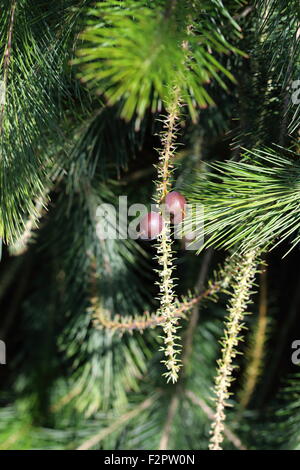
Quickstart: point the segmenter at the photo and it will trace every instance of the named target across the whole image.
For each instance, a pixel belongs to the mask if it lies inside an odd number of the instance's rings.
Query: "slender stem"
[[[179,402],[179,399],[176,393],[172,397],[169,408],[168,409],[167,418],[160,441],[159,450],[168,450],[169,446],[169,442],[170,436],[172,429],[172,425],[175,417]]]
[[[159,311],[151,314],[147,311],[138,316],[129,316],[114,315],[112,318],[109,311],[105,310],[100,306],[98,297],[95,295],[91,300],[91,312],[93,316],[96,327],[113,330],[121,334],[126,332],[130,332],[137,330],[141,332],[147,329],[162,325],[165,319]],[[203,300],[207,298],[215,298],[216,294],[226,290],[237,267],[229,260],[218,273],[214,275],[214,279],[205,290],[195,297],[177,302],[173,315],[179,318],[186,318],[186,314],[190,312],[192,308],[196,306]],[[94,285],[94,278],[92,278],[92,287],[96,295],[96,289]],[[200,274],[197,288],[201,287],[200,282],[200,277],[202,281],[202,275]],[[206,260],[203,264],[206,265]]]
[[[0,447],[0,451],[5,450],[10,450],[11,447],[15,446],[15,445],[18,441],[18,440],[22,438],[29,433],[30,429],[29,425],[26,424],[22,426],[22,427],[12,434],[5,440],[1,442]]]
[[[176,382],[178,378],[178,372],[180,368],[180,361],[177,357],[180,351],[177,341],[178,337],[176,335],[178,317],[174,314],[175,308],[175,300],[173,276],[174,264],[173,266],[172,244],[170,228],[170,224],[163,217],[163,226],[157,242],[157,257],[160,268],[159,272],[160,304],[160,313],[164,319],[162,325],[164,332],[164,347],[161,348],[167,358],[163,361],[168,371],[164,374],[168,381]],[[167,110],[168,114],[165,120],[164,129],[162,136],[162,141],[163,147],[159,154],[158,173],[158,179],[156,189],[156,200],[158,205],[162,203],[171,186],[172,158],[175,152],[176,128],[177,121],[179,117],[179,112],[180,102],[179,91],[176,87],[172,92],[171,100]],[[159,205],[160,214],[164,217],[164,212]]]
[[[8,310],[7,310],[4,322],[1,327],[0,332],[0,338],[5,340],[8,335],[10,329],[13,324],[15,317],[19,310],[21,302],[23,298],[30,278],[30,274],[32,267],[33,263],[33,259],[31,255],[32,254],[28,254],[26,260],[25,267],[23,271],[23,275],[20,281],[14,291],[14,295],[12,296],[11,303]]]
[[[42,217],[45,214],[51,188],[52,187],[44,188],[43,194],[37,198],[34,204],[34,211],[30,215],[27,221],[26,221],[24,230],[21,236],[10,246],[9,251],[11,255],[15,256],[19,256],[23,254],[28,250],[30,242],[32,239],[34,231],[37,228]]]
[[[23,257],[19,257],[11,261],[8,265],[8,266],[4,268],[3,273],[1,271],[0,282],[0,303],[6,292],[7,290],[11,284],[15,281],[16,275],[19,269],[25,260],[27,258]]]
[[[189,390],[186,391],[186,396],[190,399],[192,403],[200,407],[210,420],[214,420],[214,413],[212,409],[206,404],[206,402],[199,397],[193,392]],[[245,446],[242,443],[239,437],[234,433],[225,425],[224,426],[224,434],[229,441],[239,450],[247,450]]]
[[[248,405],[255,389],[261,370],[264,355],[264,351],[268,321],[267,314],[267,271],[263,270],[260,274],[260,287],[259,308],[257,325],[251,342],[252,346],[249,352],[249,357],[247,366],[245,372],[245,383],[242,391],[240,395],[240,404],[242,408],[246,408]]]
[[[237,274],[233,288],[234,289],[228,311],[229,313],[225,327],[224,336],[222,344],[222,356],[218,363],[217,375],[215,381],[216,410],[213,422],[211,428],[210,450],[222,450],[221,446],[223,439],[225,414],[224,410],[227,405],[227,401],[230,395],[229,390],[232,379],[232,373],[234,368],[233,361],[237,354],[236,347],[241,339],[240,334],[243,328],[243,320],[250,297],[253,282],[256,271],[256,260],[257,254],[254,250],[250,250],[241,261],[241,266],[240,270]]]
[[[93,436],[80,445],[76,450],[88,450],[101,442],[105,438],[117,430],[129,421],[151,406],[154,402],[154,398],[148,398],[132,410],[124,414],[115,421],[109,426],[103,429],[97,434]]]
[[[180,99],[178,88],[175,88],[172,93],[171,102],[167,110],[168,112],[164,124],[164,131],[161,138],[163,147],[159,154],[158,175],[158,181],[156,191],[158,204],[162,202],[169,190],[171,185],[171,181],[170,179],[173,166],[172,159],[176,149],[175,145],[177,128],[177,122],[179,117]]]
[[[193,341],[196,328],[199,318],[199,302],[193,308],[191,316],[188,327],[186,331],[183,349],[182,362],[183,367],[182,372],[182,377],[185,372],[191,356],[193,348]],[[213,254],[212,247],[205,253],[203,260],[200,272],[195,288],[201,290],[203,289],[203,284],[208,272],[209,267]],[[203,294],[206,292],[204,290]]]
[[[124,317],[117,315],[110,319],[109,313],[98,307],[98,299],[94,298],[92,301],[92,308],[93,316],[96,326],[118,331],[120,333],[128,332],[136,330],[141,331],[158,326],[161,326],[165,321],[165,317],[160,314],[160,312],[154,313],[150,315],[148,311],[144,312],[143,316],[131,317],[133,316]],[[173,314],[175,318],[185,318],[186,314],[196,305],[200,303],[203,299],[208,298],[213,296],[222,290],[222,286],[221,283],[215,283],[201,294],[188,300],[182,302],[174,309]]]
[[[167,450],[169,447],[169,441],[173,422],[178,408],[179,400],[179,395],[182,391],[182,380],[184,379],[186,371],[192,351],[192,344],[197,322],[198,321],[199,313],[198,304],[193,308],[191,317],[185,336],[182,358],[182,367],[180,371],[180,375],[179,380],[175,387],[173,387],[173,392],[171,401],[168,409],[167,418],[162,435],[159,450]],[[206,252],[195,288],[198,289],[202,289],[208,271],[209,265],[212,255],[212,248]]]
[[[166,20],[170,17],[173,12],[173,11],[176,6],[177,0],[169,0],[167,3],[164,14],[165,21]]]

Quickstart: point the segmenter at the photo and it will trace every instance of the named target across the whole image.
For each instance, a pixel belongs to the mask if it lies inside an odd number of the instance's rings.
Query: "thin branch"
[[[3,271],[3,273],[0,278],[0,303],[6,292],[9,287],[13,282],[15,280],[16,274],[18,270],[23,263],[25,259],[24,257],[20,257],[11,261],[8,265]]]
[[[178,337],[176,334],[177,328],[178,318],[174,312],[176,308],[175,299],[173,275],[174,270],[170,224],[163,218],[162,230],[158,237],[156,248],[157,248],[157,258],[160,269],[158,270],[159,278],[158,286],[159,284],[160,313],[164,320],[162,324],[164,335],[164,345],[161,349],[164,353],[165,358],[162,362],[165,364],[167,371],[164,375],[168,381],[176,382],[178,378],[178,372],[180,368],[180,361],[178,357],[180,349],[177,343]],[[172,159],[176,149],[175,145],[177,129],[177,122],[179,118],[180,98],[179,89],[175,88],[172,92],[169,105],[167,110],[168,114],[165,119],[164,126],[164,130],[162,134],[162,149],[159,153],[159,162],[157,166],[158,174],[158,180],[156,184],[156,200],[161,216],[164,217],[163,211],[160,205],[164,200],[171,186],[171,175],[173,167]]]
[[[248,6],[241,12],[242,13],[237,14],[233,17],[235,20],[239,20],[244,18],[248,16],[254,9],[254,6],[252,5]]]
[[[146,310],[142,316],[131,317],[133,316],[123,317],[116,314],[112,319],[109,312],[101,308],[98,303],[98,300],[95,296],[91,301],[92,305],[91,310],[93,313],[93,317],[95,324],[98,328],[106,328],[112,330],[118,331],[119,333],[130,332],[137,330],[141,332],[149,328],[153,328],[157,326],[161,326],[164,323],[165,319],[161,314],[157,313],[151,314]],[[228,278],[226,278],[226,284],[223,280],[219,280],[213,283],[203,292],[199,295],[191,299],[182,302],[174,309],[173,314],[175,318],[186,318],[186,315],[194,306],[199,304],[204,299],[212,297],[227,287],[227,282]]]
[[[166,5],[166,7],[164,13],[164,19],[167,20],[172,14],[176,6],[177,0],[169,0]]]
[[[65,406],[74,398],[81,394],[83,389],[83,385],[79,386],[80,385],[77,385],[50,407],[50,411],[54,413],[58,412],[59,411]]]
[[[232,379],[232,373],[234,368],[233,361],[237,354],[236,347],[241,339],[240,335],[243,328],[243,320],[250,297],[253,282],[256,271],[257,261],[256,263],[257,254],[254,249],[244,255],[244,259],[241,259],[241,271],[237,274],[233,288],[234,289],[228,311],[229,313],[225,327],[224,336],[222,343],[222,356],[218,363],[217,375],[215,381],[216,410],[213,422],[211,428],[210,450],[222,450],[221,445],[223,441],[224,424],[225,416],[224,410],[227,405],[227,401],[230,395],[229,390]]]
[[[164,122],[164,130],[161,136],[162,144],[162,149],[159,153],[158,176],[158,180],[156,191],[158,204],[162,202],[170,189],[171,183],[170,179],[173,166],[172,159],[174,155],[176,148],[175,144],[177,131],[177,122],[179,118],[180,100],[179,91],[177,87],[172,91],[171,102],[167,109],[168,113]]]
[[[117,314],[112,317],[109,311],[102,308],[96,293],[91,300],[91,306],[90,310],[96,327],[101,329],[103,328],[112,330],[122,334],[126,332],[130,333],[135,330],[142,332],[147,329],[162,325],[164,321],[164,317],[158,312],[150,314],[147,310],[142,315],[134,316],[122,316]],[[174,315],[179,318],[186,318],[186,314],[195,306],[205,299],[210,297],[212,301],[219,292],[226,292],[230,282],[233,277],[240,269],[238,262],[240,260],[230,256],[226,261],[224,266],[215,273],[207,288],[197,296],[176,302],[176,307],[174,311]],[[95,278],[92,276],[92,286],[93,292],[97,292]],[[200,280],[204,278],[200,272],[199,280],[197,284],[200,290],[201,285]]]
[[[179,401],[178,395],[182,390],[182,380],[184,377],[186,370],[192,351],[192,344],[196,326],[197,324],[199,313],[198,304],[193,309],[191,318],[185,335],[185,339],[183,347],[182,362],[182,368],[180,369],[179,380],[175,387],[173,389],[173,395],[168,409],[167,418],[161,438],[159,450],[167,450],[169,446],[169,441],[172,428],[172,424],[178,407]],[[195,288],[199,290],[203,288],[204,281],[208,271],[209,265],[212,255],[212,248],[206,252]]]
[[[283,353],[283,349],[287,346],[288,337],[295,322],[298,317],[300,309],[300,279],[298,279],[294,289],[294,293],[292,297],[289,302],[290,306],[285,316],[285,320],[276,338],[276,347],[272,353],[272,361],[269,361],[267,373],[264,377],[264,389],[260,392],[259,403],[262,404],[266,398],[267,395],[273,387],[276,373],[278,373],[278,365]]]
[[[189,363],[190,357],[192,353],[193,347],[193,341],[196,328],[199,318],[199,303],[194,305],[192,313],[188,327],[185,334],[185,339],[183,349],[182,361],[183,369],[183,373],[185,372],[187,364]],[[207,275],[212,256],[213,256],[213,251],[210,247],[206,252],[204,256],[199,276],[195,287],[200,290],[204,288],[203,287],[204,281]],[[206,292],[204,290],[203,294]]]
[[[26,263],[23,272],[23,274],[17,286],[14,290],[14,295],[13,295],[3,323],[0,330],[0,338],[5,339],[14,320],[16,315],[18,312],[20,307],[20,303],[23,298],[25,292],[27,287],[28,282],[30,278],[30,274],[33,264],[33,260],[32,256],[27,255],[26,259]]]
[[[28,436],[29,426],[27,425],[23,425],[21,428],[14,433],[10,435],[9,436],[4,442],[1,442],[0,447],[0,451],[4,450],[8,450],[12,447],[17,443],[19,439],[23,438],[26,433]]]
[[[259,377],[261,372],[262,364],[264,355],[264,351],[268,321],[267,312],[267,272],[265,268],[260,274],[260,291],[259,304],[258,321],[253,335],[253,339],[250,341],[251,347],[249,351],[249,357],[247,366],[244,375],[245,379],[244,386],[240,394],[240,404],[242,408],[246,408],[248,405],[255,389]]]
[[[111,434],[116,431],[126,423],[134,418],[142,412],[151,406],[154,402],[154,398],[148,398],[132,410],[124,414],[115,421],[109,426],[103,429],[97,434],[91,437],[78,447],[76,450],[88,450],[98,444],[104,439]]]
[[[24,230],[22,234],[9,248],[10,254],[14,256],[18,256],[24,254],[28,250],[30,242],[32,239],[34,234],[34,230],[38,228],[39,223],[46,211],[47,204],[49,200],[49,195],[51,188],[44,188],[43,194],[36,199],[34,206],[34,210],[29,216],[28,220],[26,221]]]
[[[172,429],[172,425],[175,417],[179,402],[179,398],[178,398],[177,394],[174,394],[171,400],[170,405],[168,409],[167,418],[162,434],[159,447],[159,450],[168,450],[169,446],[169,442],[170,436]]]
[[[200,407],[210,420],[213,421],[214,419],[214,412],[200,397],[196,396],[194,392],[187,390],[186,392],[186,396],[190,399],[192,403]],[[242,443],[238,436],[231,431],[225,424],[224,427],[224,434],[226,437],[237,449],[242,450],[247,450],[245,446]]]

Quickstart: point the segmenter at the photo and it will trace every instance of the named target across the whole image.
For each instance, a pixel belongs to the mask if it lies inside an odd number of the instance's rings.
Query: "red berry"
[[[183,195],[176,191],[172,191],[167,194],[165,199],[165,203],[167,211],[173,216],[173,223],[176,224],[180,223],[183,220],[184,216],[184,212],[186,203],[186,199]]]
[[[145,240],[149,240],[156,239],[162,230],[163,226],[163,219],[161,215],[157,212],[149,212],[149,213],[145,215],[142,219],[140,223],[140,238]]]

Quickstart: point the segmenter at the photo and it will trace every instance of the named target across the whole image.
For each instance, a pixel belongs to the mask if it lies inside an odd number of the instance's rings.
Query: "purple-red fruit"
[[[145,240],[149,240],[156,239],[162,230],[163,226],[163,219],[161,215],[157,212],[149,212],[149,213],[145,215],[142,219],[140,223],[140,238]]]
[[[172,215],[172,221],[175,225],[179,223],[183,220],[184,216],[186,201],[185,197],[183,195],[176,191],[171,191],[166,195],[165,202],[166,208],[168,212]]]

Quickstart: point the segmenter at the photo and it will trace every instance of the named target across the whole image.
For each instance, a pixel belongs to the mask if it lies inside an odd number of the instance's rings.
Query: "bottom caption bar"
[[[103,456],[103,463],[106,465],[125,465],[134,468],[140,465],[193,465],[197,463],[197,456],[199,464],[199,453],[187,451],[166,451],[161,452],[155,451],[134,451],[130,452],[122,451],[120,452],[114,452],[110,453],[106,452]]]

